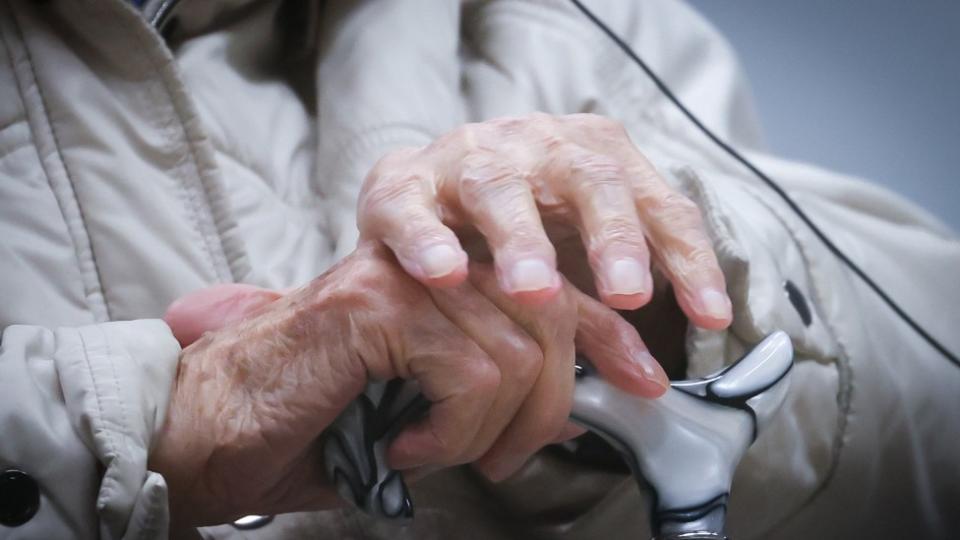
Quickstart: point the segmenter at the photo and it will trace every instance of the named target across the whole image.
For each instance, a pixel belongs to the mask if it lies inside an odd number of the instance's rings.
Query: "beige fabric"
[[[163,478],[146,470],[146,456],[165,409],[179,349],[158,317],[173,298],[214,282],[241,281],[272,287],[291,287],[312,278],[354,247],[355,196],[367,168],[390,148],[423,144],[460,123],[509,114],[595,112],[618,118],[663,173],[702,206],[729,283],[737,321],[728,333],[691,332],[688,341],[691,376],[712,372],[777,327],[790,333],[799,355],[787,407],[737,470],[730,515],[735,538],[943,538],[958,527],[960,500],[960,373],[933,352],[840,265],[780,201],[691,128],[620,51],[563,0],[495,0],[490,2],[335,0],[325,2],[313,48],[293,51],[277,3],[184,1],[169,47],[131,8],[118,0],[47,2],[0,0],[0,328],[4,328],[0,358],[0,468],[18,466],[38,478],[44,494],[40,515],[23,527],[0,530],[4,538],[160,538],[167,528]],[[960,244],[939,223],[911,205],[870,184],[764,155],[746,89],[728,47],[701,19],[676,0],[589,3],[657,69],[701,117],[783,183],[822,226],[930,331],[958,351]],[[630,478],[544,453],[510,481],[491,487],[463,469],[439,474],[416,487],[417,522],[402,531],[347,511],[282,516],[262,530],[242,533],[226,527],[208,529],[207,536],[263,538],[637,538],[646,533],[646,505]],[[813,323],[806,328],[783,292],[784,280],[795,282],[813,308]]]

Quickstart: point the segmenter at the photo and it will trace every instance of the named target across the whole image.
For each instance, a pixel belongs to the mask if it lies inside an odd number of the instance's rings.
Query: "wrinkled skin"
[[[731,310],[724,282],[697,207],[667,186],[617,123],[594,115],[533,116],[465,125],[424,148],[399,150],[383,158],[372,170],[361,191],[358,213],[361,241],[357,251],[310,284],[285,294],[243,285],[226,285],[197,292],[173,304],[165,318],[184,348],[166,422],[149,464],[169,481],[172,520],[176,528],[226,521],[247,513],[278,513],[334,506],[338,502],[325,481],[315,440],[340,411],[361,392],[369,379],[415,378],[432,404],[425,420],[402,431],[389,448],[390,464],[415,476],[437,468],[470,462],[493,481],[507,477],[541,446],[579,433],[566,421],[571,407],[575,349],[589,357],[604,377],[627,392],[652,398],[664,393],[668,379],[633,326],[610,308],[634,310],[655,300],[659,307],[629,314],[629,319],[658,330],[648,337],[665,356],[682,356],[683,313],[697,326],[718,330],[730,324]],[[672,290],[676,303],[662,300]]]
[[[611,119],[589,114],[554,116],[536,114],[528,117],[499,119],[462,126],[425,147],[401,149],[384,157],[368,175],[360,195],[358,220],[362,238],[386,242],[409,274],[430,287],[460,283],[466,274],[469,248],[462,241],[478,232],[492,253],[501,290],[521,301],[537,302],[556,294],[560,287],[556,246],[568,245],[571,239],[582,242],[599,298],[616,309],[636,309],[648,303],[654,293],[650,258],[673,286],[679,306],[695,325],[715,330],[728,326],[732,316],[724,281],[697,205],[668,186],[645,157],[633,145],[623,127]]]
[[[316,439],[337,414],[362,391],[369,378],[385,380],[397,377],[416,379],[432,405],[425,421],[406,428],[391,445],[389,459],[394,468],[419,471],[471,462],[493,480],[506,477],[543,445],[576,434],[567,424],[574,382],[573,361],[576,347],[591,356],[602,374],[629,392],[654,398],[666,390],[667,378],[632,326],[612,310],[564,282],[551,298],[538,305],[521,304],[501,291],[489,265],[471,264],[469,279],[454,287],[428,289],[408,276],[383,246],[367,243],[315,281],[286,295],[242,285],[221,286],[192,295],[172,305],[165,319],[184,344],[202,336],[184,349],[166,423],[151,456],[150,468],[164,475],[170,487],[171,517],[177,528],[223,522],[247,513],[277,513],[334,506],[337,502],[323,476]]]

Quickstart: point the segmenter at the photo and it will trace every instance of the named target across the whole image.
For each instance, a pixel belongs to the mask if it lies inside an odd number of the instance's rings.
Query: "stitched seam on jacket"
[[[111,429],[111,434],[120,439],[115,447],[114,463],[119,467],[126,458],[132,460],[139,452],[132,445],[133,437],[127,431],[131,424],[127,405],[123,395],[116,363],[117,359],[111,341],[111,334],[106,331],[104,327],[97,325],[96,330],[100,332],[106,349],[106,359],[109,363],[113,377],[114,395],[118,404],[120,418],[115,431]],[[143,485],[146,481],[146,473],[139,489],[134,495],[134,500],[131,505],[131,513],[133,513],[141,500]],[[121,348],[125,356],[124,361],[133,362],[126,348]],[[116,447],[123,446],[126,453],[122,455],[116,453]],[[125,530],[129,530],[129,515],[125,524]]]
[[[37,122],[42,122],[48,129],[54,146],[53,150],[66,178],[65,187],[61,190],[54,185],[54,176],[40,153],[40,142],[30,120],[32,114],[24,91],[25,85],[16,67],[16,60],[9,40],[5,40],[12,73],[18,83],[17,87],[34,143],[34,151],[56,201],[73,246],[84,288],[84,296],[95,319],[101,322],[112,319],[110,308],[104,293],[101,274],[83,210],[76,195],[72,176],[63,157],[62,150],[56,130],[49,118],[47,100],[39,81],[29,48],[23,36],[22,30],[8,0],[5,10],[10,14],[8,18],[22,48],[23,59],[29,68],[33,86],[37,91],[40,113]],[[73,225],[73,220],[69,219],[65,201],[60,191],[65,191],[76,208],[80,227]],[[93,268],[93,283],[84,268],[85,259]],[[89,251],[89,258],[83,257],[83,251]],[[1,32],[5,37],[7,32]]]
[[[188,191],[193,193],[188,206],[193,213],[198,230],[202,231],[203,247],[209,257],[215,276],[225,281],[236,281],[239,276],[234,275],[234,264],[241,257],[242,253],[235,253],[233,257],[228,257],[224,237],[227,228],[222,222],[225,217],[224,201],[213,196],[211,181],[203,172],[196,145],[186,124],[184,105],[170,86],[171,78],[170,70],[174,68],[172,58],[163,58],[161,62],[156,56],[157,45],[147,40],[141,31],[144,24],[139,14],[125,4],[110,2],[111,10],[120,17],[136,17],[138,24],[126,26],[128,35],[132,36],[142,47],[137,48],[140,55],[146,59],[156,72],[179,125],[182,142],[188,149],[189,162],[194,166],[189,179],[181,175],[176,176]]]
[[[178,131],[175,124],[179,115],[163,74],[163,67],[159,66],[151,54],[143,52],[152,45],[147,43],[137,31],[131,31],[126,33],[133,36],[140,46],[135,48],[141,57],[145,58],[156,74],[153,83],[159,78],[160,82],[159,86],[166,95],[170,106],[176,114],[168,115],[164,127],[179,146],[186,146],[190,153],[190,158],[184,153],[180,153],[180,157],[174,167],[171,176],[179,181],[184,203],[190,214],[195,227],[200,236],[200,244],[207,256],[214,274],[219,277],[220,273],[210,244],[209,233],[204,226],[201,216],[201,208],[198,190],[186,177],[192,172],[199,176],[199,171],[197,167],[192,147],[187,139],[186,130],[180,121]],[[184,171],[185,164],[191,157],[194,163],[194,171]]]
[[[116,359],[111,342],[110,336],[102,326],[95,327],[101,332],[104,341],[106,352],[106,358],[109,363],[113,377],[114,389],[119,408],[120,416],[120,428],[125,429],[130,425],[126,402],[123,397],[122,390],[120,383],[120,377],[117,371]],[[123,445],[131,457],[135,453],[130,444],[132,438],[121,430],[117,430],[123,435]],[[126,358],[129,363],[132,359]]]
[[[77,329],[76,332],[81,344],[81,348],[93,391],[98,414],[96,418],[91,418],[94,435],[99,432],[103,434],[106,447],[106,452],[105,459],[112,462],[115,458],[117,454],[112,431],[105,428],[103,421],[105,415],[100,392],[101,385],[98,380],[90,359],[88,345],[81,329]],[[98,502],[109,498],[112,493],[112,485],[105,485],[101,482],[100,491],[98,495]],[[104,480],[108,477],[105,473]],[[110,467],[108,463],[108,472]]]
[[[185,152],[180,151],[185,146],[178,137],[181,133],[178,128],[176,115],[167,111],[173,107],[163,100],[164,96],[168,94],[161,81],[158,81],[156,66],[152,67],[148,76],[149,80],[145,87],[149,94],[150,105],[158,107],[158,113],[147,116],[160,134],[176,148],[174,152],[177,161],[168,170],[168,176],[174,185],[177,201],[185,212],[185,218],[191,221],[193,226],[189,228],[191,235],[189,242],[193,245],[199,245],[202,252],[206,254],[214,275],[218,275],[216,264],[207,244],[207,240],[200,218],[199,203],[192,194],[184,177],[185,173],[184,169],[189,159]],[[169,105],[169,109],[165,108],[161,110],[164,105]]]

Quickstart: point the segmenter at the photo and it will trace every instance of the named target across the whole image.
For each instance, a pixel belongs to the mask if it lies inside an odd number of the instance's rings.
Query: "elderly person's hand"
[[[407,275],[384,246],[367,244],[307,286],[285,295],[246,286],[227,286],[194,294],[172,305],[166,318],[181,342],[196,341],[184,349],[165,425],[150,459],[150,468],[164,475],[170,487],[171,516],[179,526],[223,522],[247,513],[276,513],[331,506],[336,499],[323,477],[321,455],[314,441],[346,405],[362,391],[369,378],[384,380],[400,377],[417,380],[431,405],[426,419],[403,430],[389,449],[390,464],[401,470],[472,462],[494,480],[510,474],[540,447],[563,436],[572,402],[574,346],[589,356],[606,379],[635,394],[654,397],[666,390],[666,375],[645,349],[635,330],[612,310],[562,282],[553,298],[538,306],[521,304],[500,291],[490,266],[470,265],[470,279],[452,288],[427,289]]]
[[[557,244],[578,233],[582,239],[600,298],[610,307],[635,310],[648,302],[653,292],[650,265],[651,257],[673,285],[679,306],[695,325],[716,330],[728,326],[732,315],[724,280],[695,204],[669,187],[632,143],[622,126],[599,115],[581,114],[556,117],[538,113],[529,117],[499,119],[463,126],[423,148],[402,149],[386,156],[372,169],[361,192],[358,217],[362,238],[382,240],[392,249],[409,274],[429,287],[459,284],[467,273],[467,256],[459,243],[473,229],[481,233],[494,257],[500,288],[520,301],[541,301],[558,292],[562,284],[556,268],[556,253],[547,233]]]

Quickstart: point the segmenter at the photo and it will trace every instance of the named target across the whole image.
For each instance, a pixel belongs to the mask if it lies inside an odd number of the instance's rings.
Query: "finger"
[[[605,380],[625,391],[643,397],[653,398],[662,395],[669,387],[669,380],[664,370],[650,353],[634,327],[613,310],[579,291],[574,291],[577,298],[579,313],[579,322],[576,338],[577,349],[587,357]]]
[[[518,170],[503,163],[503,158],[486,151],[476,151],[460,161],[454,178],[441,183],[441,196],[445,186],[456,186],[456,197],[462,210],[484,236],[494,257],[499,283],[504,291],[522,302],[543,302],[556,294],[562,284],[556,268],[556,253],[544,230],[537,205],[528,183]]]
[[[452,330],[445,332],[441,339],[436,340],[441,346],[427,343],[427,350],[416,350],[410,365],[410,373],[419,383],[423,394],[431,403],[427,417],[403,430],[391,444],[388,453],[388,461],[394,469],[406,469],[428,465],[450,466],[464,463],[466,455],[480,428],[479,419],[485,418],[494,401],[501,378],[498,368],[478,346],[451,325]],[[441,336],[420,336],[426,340]]]
[[[573,145],[566,145],[559,152],[566,157],[566,172],[564,180],[564,196],[578,211],[580,229],[590,264],[596,278],[597,291],[605,304],[618,309],[636,309],[648,303],[652,296],[653,284],[650,269],[650,259],[644,232],[631,197],[631,192],[625,171],[617,159]],[[554,174],[564,174],[560,170]]]
[[[502,480],[520,468],[532,454],[556,438],[566,424],[571,409],[574,379],[574,351],[573,340],[577,323],[577,311],[571,301],[569,285],[565,285],[562,292],[542,306],[523,306],[499,291],[490,275],[477,268],[471,268],[471,282],[503,311],[522,326],[537,342],[543,353],[543,366],[528,395],[510,423],[487,453],[476,462],[476,468],[493,481]]]
[[[223,284],[213,286],[190,293],[173,302],[167,310],[163,318],[182,347],[186,347],[201,337],[204,333],[217,330],[231,323],[245,319],[259,313],[263,308],[282,296],[279,292],[244,284]]]
[[[430,175],[427,169],[406,154],[389,156],[378,163],[367,178],[358,203],[358,224],[362,237],[381,240],[392,250],[407,273],[427,286],[442,287],[457,285],[465,279],[467,270],[467,257],[453,231],[443,224],[438,216]]]
[[[614,120],[600,116],[587,114],[562,117],[561,125],[569,138],[584,146],[617,157],[626,168],[638,214],[647,234],[647,240],[656,261],[673,285],[680,306],[693,323],[703,328],[720,329],[728,326],[732,318],[730,302],[725,290],[725,282],[699,211],[696,205],[669,187],[653,166],[632,142],[624,127]]]
[[[646,180],[637,181],[634,185],[635,200],[640,214],[648,232],[648,238],[659,266],[673,286],[679,306],[695,325],[709,329],[721,329],[727,327],[732,320],[732,307],[726,292],[726,284],[699,209],[697,205],[665,184],[661,179],[649,177],[649,173],[636,173],[634,177],[648,176]]]
[[[512,420],[530,392],[541,371],[544,361],[539,345],[529,336],[525,330],[513,321],[494,304],[473,287],[469,281],[453,289],[435,290],[430,292],[438,309],[478,345],[497,366],[501,375],[495,398],[477,434],[464,453],[464,461],[473,461],[485,454]],[[470,269],[471,274],[477,271],[478,264],[471,264]],[[483,265],[486,269],[489,276],[489,265]]]

